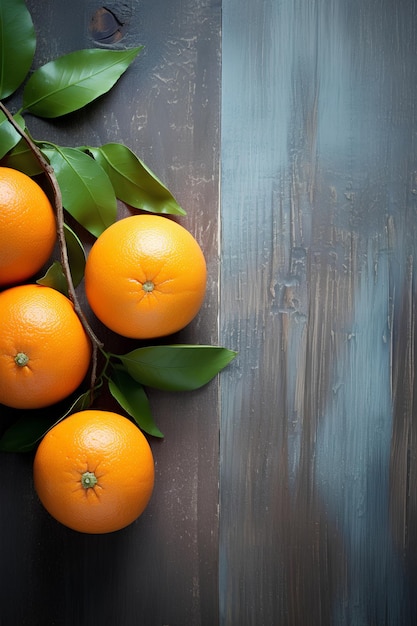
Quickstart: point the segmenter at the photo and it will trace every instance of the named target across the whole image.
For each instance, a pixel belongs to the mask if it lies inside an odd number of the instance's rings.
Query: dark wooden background
[[[151,442],[156,461],[156,488],[149,508],[133,526],[109,536],[83,536],[57,525],[42,509],[33,492],[30,455],[0,456],[0,626],[98,626],[413,626],[417,621],[417,459],[414,363],[416,343],[415,331],[417,168],[417,68],[416,7],[413,0],[169,0],[128,0],[104,5],[124,24],[117,30],[99,1],[28,0],[38,34],[37,65],[70,50],[99,45],[119,47],[144,44],[145,50],[112,92],[81,113],[51,124],[28,119],[33,133],[69,146],[119,141],[128,145],[160,176],[189,213],[182,222],[200,239],[208,261],[210,277],[207,299],[199,318],[175,340],[221,344],[239,351],[239,357],[212,384],[194,394],[151,394],[152,407],[166,440]]]

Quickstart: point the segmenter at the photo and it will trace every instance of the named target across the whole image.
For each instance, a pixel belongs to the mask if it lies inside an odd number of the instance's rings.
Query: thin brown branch
[[[37,160],[46,176],[53,194],[53,203],[55,210],[57,225],[57,233],[61,259],[61,263],[68,287],[68,295],[73,304],[75,311],[92,343],[93,353],[92,357],[91,388],[95,386],[97,367],[98,349],[103,348],[103,344],[97,337],[86,318],[78,299],[72,278],[65,237],[64,224],[64,211],[61,191],[53,169],[31,137],[19,126],[6,106],[0,100],[0,109],[4,114],[9,122],[24,140]]]

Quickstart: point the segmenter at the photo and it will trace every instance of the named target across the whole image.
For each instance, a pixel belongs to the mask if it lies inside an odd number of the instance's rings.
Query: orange
[[[86,410],[71,415],[54,426],[43,438],[37,450],[34,461],[34,485],[40,500],[45,508],[56,520],[76,531],[94,534],[109,533],[125,527],[137,519],[145,509],[152,494],[154,483],[154,460],[148,441],[139,429],[129,419],[112,412],[97,410]]]
[[[56,403],[71,394],[82,382],[88,370],[91,356],[91,344],[69,299],[59,292],[49,287],[31,284],[12,287],[0,293],[0,403],[19,409],[40,408]]]
[[[182,329],[196,316],[203,302],[206,286],[206,265],[202,250],[194,237],[182,226],[166,217],[154,215],[136,215],[119,220],[106,229],[94,243],[87,260],[85,275],[85,288],[88,301],[93,311],[103,324],[118,334],[131,338],[146,339],[169,335]]]
[[[29,278],[39,271],[51,256],[56,240],[56,222],[53,209],[45,193],[37,183],[24,173],[7,167],[0,167],[0,286],[6,286],[21,282]]]

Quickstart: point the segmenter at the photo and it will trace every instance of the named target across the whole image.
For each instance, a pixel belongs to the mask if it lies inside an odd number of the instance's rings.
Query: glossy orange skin
[[[44,286],[29,284],[10,288],[0,293],[0,403],[19,409],[41,408],[56,403],[71,394],[82,382],[88,370],[91,357],[91,344],[69,299],[54,289]],[[25,354],[28,359],[27,365],[22,366],[16,365],[15,358],[19,354]]]
[[[152,452],[147,440],[140,430],[128,419],[111,411],[87,410],[72,415],[60,422],[47,433],[39,445],[34,461],[34,485],[40,500],[48,512],[57,520],[69,528],[83,533],[98,534],[114,532],[127,526],[136,520],[145,509],[152,495],[154,484],[154,462]],[[95,473],[97,481],[94,487],[84,488],[81,481],[85,471]]]
[[[37,273],[51,256],[57,237],[54,211],[46,195],[42,189],[33,179],[21,172],[10,168],[0,167],[0,286],[7,286],[22,282]]]
[[[182,226],[166,217],[153,215],[136,215],[119,220],[104,231],[93,245],[87,260],[85,275],[85,288],[88,301],[93,311],[103,324],[118,334],[134,339],[148,339],[173,334],[186,326],[198,313],[205,296],[207,273],[204,255],[196,239]]]

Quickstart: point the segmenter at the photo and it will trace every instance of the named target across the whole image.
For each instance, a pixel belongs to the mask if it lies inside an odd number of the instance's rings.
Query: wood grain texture
[[[416,11],[414,2],[315,0],[243,2],[223,0],[221,341],[240,351],[238,359],[221,379],[220,564],[220,613],[222,625],[245,624],[291,626],[405,626],[416,622],[416,483],[415,398],[416,140],[417,116]]]
[[[216,381],[193,394],[149,394],[156,421],[166,437],[163,442],[151,440],[156,463],[156,485],[151,503],[141,518],[129,528],[108,536],[83,536],[58,525],[45,513],[33,492],[31,456],[0,455],[0,575],[0,626],[70,626],[105,625],[135,626],[216,625],[218,621],[218,387]],[[132,1],[104,5],[124,25],[111,47],[145,45],[144,50],[113,90],[83,111],[49,123],[27,116],[27,123],[36,139],[48,139],[67,146],[98,145],[111,141],[127,144],[164,181],[188,213],[182,221],[200,240],[207,259],[209,274],[207,297],[199,317],[185,330],[169,340],[182,343],[218,343],[218,254],[220,83],[220,5],[212,0]],[[93,0],[28,1],[38,36],[35,66],[73,50],[105,45],[98,35],[97,12],[104,6]],[[128,345],[107,334],[108,346],[124,348]],[[99,406],[116,408],[106,396]],[[97,327],[102,337],[105,329]]]
[[[118,141],[127,144],[159,175],[189,212],[184,222],[201,241],[208,260],[210,278],[207,301],[199,318],[176,339],[187,342],[221,343],[240,352],[218,381],[194,394],[151,394],[151,402],[166,441],[152,442],[158,478],[152,504],[134,526],[103,538],[80,535],[57,525],[42,509],[32,489],[31,455],[0,455],[0,626],[114,626],[411,626],[417,622],[417,535],[415,355],[416,349],[417,71],[416,8],[413,0],[351,0],[240,0],[131,0],[107,3],[28,0],[38,32],[37,64],[80,47],[146,45],[143,52],[115,90],[84,111],[50,123],[28,118],[32,133],[70,146]],[[219,182],[221,186],[221,224],[219,220]],[[114,406],[105,396],[101,406]]]

